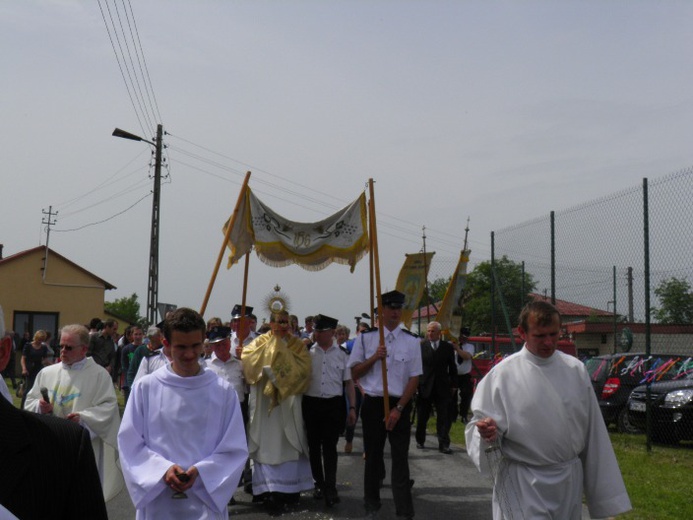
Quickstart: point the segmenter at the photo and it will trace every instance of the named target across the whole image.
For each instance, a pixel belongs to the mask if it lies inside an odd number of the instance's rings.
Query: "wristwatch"
[[[404,408],[405,407],[400,404],[398,404],[397,403],[396,408],[400,413],[403,412]]]

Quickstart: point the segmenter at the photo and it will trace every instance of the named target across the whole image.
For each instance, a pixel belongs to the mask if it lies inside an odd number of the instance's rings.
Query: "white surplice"
[[[120,418],[117,400],[110,373],[89,357],[70,366],[60,363],[44,367],[38,374],[27,396],[24,408],[29,411],[39,413],[39,402],[42,398],[40,390],[43,386],[47,389],[50,402],[53,406],[53,415],[64,418],[71,413],[79,413],[81,425],[89,431],[106,502],[114,497],[123,489],[123,478],[116,462],[118,457],[117,446],[117,435],[120,424]]]
[[[592,518],[605,518],[630,510],[631,506],[599,406],[586,369],[580,360],[557,351],[548,359],[533,355],[524,347],[521,351],[507,358],[493,368],[479,383],[472,401],[473,418],[466,427],[466,444],[468,453],[481,472],[489,470],[485,452],[486,442],[481,439],[475,423],[483,417],[491,417],[497,422],[504,459],[494,492],[494,520],[503,519],[501,507],[509,507],[515,512],[521,510],[525,518],[553,518],[565,520],[580,520],[583,492]]]
[[[212,372],[202,368],[198,375],[190,377],[177,376],[169,364],[134,382],[118,436],[123,472],[130,496],[137,510],[137,519],[228,519],[227,505],[236,489],[248,455],[244,425],[236,391],[225,381]],[[186,491],[187,499],[172,499],[173,492],[163,481],[164,474],[174,463],[186,469],[194,465],[200,473],[192,488]]]

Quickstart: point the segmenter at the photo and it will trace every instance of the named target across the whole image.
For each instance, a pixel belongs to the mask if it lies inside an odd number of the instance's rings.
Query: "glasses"
[[[76,347],[68,345],[59,345],[60,350],[65,350],[69,352],[80,347]]]

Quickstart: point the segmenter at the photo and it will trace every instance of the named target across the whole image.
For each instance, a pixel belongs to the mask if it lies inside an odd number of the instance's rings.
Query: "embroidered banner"
[[[368,251],[366,198],[364,193],[353,202],[333,215],[319,222],[309,223],[294,222],[277,214],[256,197],[249,187],[238,208],[238,213],[229,241],[230,254],[228,269],[254,246],[258,256],[264,263],[276,267],[283,267],[294,263],[308,270],[316,271],[323,269],[333,262],[349,265],[352,273],[356,264]],[[228,224],[228,220],[224,227],[224,233]]]
[[[424,292],[426,280],[434,252],[427,253],[405,254],[405,261],[399,273],[395,289],[405,294],[405,302],[402,311],[402,321],[408,329],[411,327],[412,317],[413,313],[418,307],[419,302]]]
[[[467,271],[467,266],[471,250],[466,250],[461,252],[457,267],[453,275],[449,284],[437,315],[436,321],[440,323],[443,332],[456,338],[461,326],[460,318],[453,324],[455,314],[458,316],[462,306],[462,298],[464,289],[466,285]]]

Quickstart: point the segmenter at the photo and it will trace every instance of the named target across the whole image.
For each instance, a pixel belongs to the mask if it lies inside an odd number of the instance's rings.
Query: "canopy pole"
[[[222,245],[209,283],[200,311],[200,315],[204,316],[209,299],[226,249],[229,242],[230,236],[236,220],[240,204],[245,196],[251,172],[249,170],[246,174],[242,187],[239,194],[237,202],[227,227]]]
[[[238,337],[239,343],[239,348],[242,352],[243,344],[247,336],[242,335],[245,329],[244,325],[246,320],[246,305],[247,291],[249,268],[250,255],[250,251],[248,251],[245,256],[244,276],[242,293],[241,314],[239,325],[239,333]],[[237,357],[241,360],[241,354]]]
[[[374,189],[373,180],[369,178],[370,208],[371,212],[370,217],[370,229],[373,243],[372,248],[377,299],[377,307],[382,313],[382,298],[379,265],[379,259],[377,235],[376,217],[374,197]],[[383,419],[387,422],[390,413],[386,357],[381,360],[383,388],[384,410],[385,414]],[[379,318],[379,344],[384,346],[385,342],[383,326]]]

